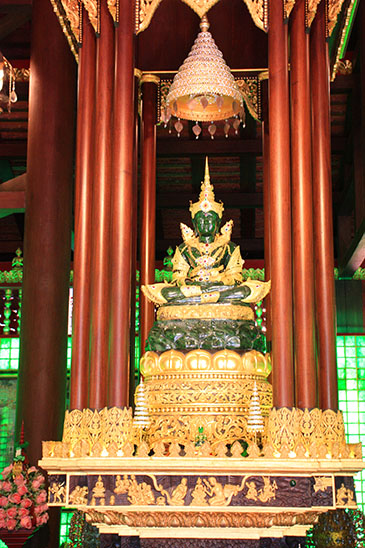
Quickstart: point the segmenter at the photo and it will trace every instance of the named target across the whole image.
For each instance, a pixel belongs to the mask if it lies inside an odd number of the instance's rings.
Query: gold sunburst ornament
[[[207,17],[203,15],[200,25],[201,32],[199,33],[189,54],[175,76],[166,99],[166,107],[161,117],[166,124],[173,115],[179,119],[175,124],[175,128],[179,135],[182,130],[180,119],[195,121],[196,125],[193,130],[197,138],[202,130],[197,122],[212,122],[208,129],[212,138],[216,129],[213,122],[234,117],[239,126],[239,118],[244,116],[243,98],[232,74],[214,40],[210,32],[208,32],[209,24]]]

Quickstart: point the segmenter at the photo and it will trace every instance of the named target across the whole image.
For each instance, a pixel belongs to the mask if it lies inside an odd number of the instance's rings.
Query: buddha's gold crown
[[[215,197],[213,187],[210,182],[209,168],[208,163],[208,158],[206,158],[205,171],[205,175],[204,180],[201,185],[201,190],[199,198],[199,201],[194,203],[190,202],[190,210],[192,218],[193,219],[199,211],[206,213],[210,211],[214,211],[221,219],[224,210],[223,203],[220,201],[219,203],[215,201]]]

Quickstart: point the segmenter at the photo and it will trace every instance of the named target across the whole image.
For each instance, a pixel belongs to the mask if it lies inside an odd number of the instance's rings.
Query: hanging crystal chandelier
[[[17,101],[17,96],[15,90],[15,84],[14,71],[12,66],[6,58],[5,58],[0,51],[0,114],[6,109],[9,113],[11,110],[11,104]]]
[[[235,118],[231,121],[234,130],[237,134],[240,123],[244,122],[245,114],[242,94],[236,84],[233,76],[214,40],[210,32],[208,32],[209,24],[207,17],[203,16],[200,25],[201,32],[199,33],[189,54],[175,76],[166,98],[165,107],[162,111],[161,118],[166,127],[172,115],[178,120],[173,124],[179,137],[183,128],[182,119],[196,122],[193,131],[197,139],[203,130],[198,122],[211,122],[207,129],[212,139],[217,129],[214,121],[225,121],[224,132],[227,138],[231,126],[228,119]]]

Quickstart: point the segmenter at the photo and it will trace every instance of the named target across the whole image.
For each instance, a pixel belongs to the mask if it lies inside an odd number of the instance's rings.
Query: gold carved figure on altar
[[[127,475],[124,475],[122,480],[120,475],[116,475],[116,481],[114,491],[114,493],[118,495],[126,493],[128,489],[130,483]]]
[[[91,505],[95,505],[96,504],[96,500],[99,499],[99,504],[104,506],[105,502],[105,488],[102,479],[101,475],[99,475],[94,487],[92,491],[93,496],[92,497]]]
[[[175,506],[183,506],[188,487],[187,484],[187,478],[182,478],[181,482],[179,483],[172,493],[171,498],[167,497],[168,501],[169,504]]]
[[[250,500],[256,501],[258,498],[258,494],[256,486],[254,481],[250,481],[252,482],[247,482],[247,485],[248,489],[246,494],[245,497]]]
[[[208,504],[206,499],[207,493],[206,487],[204,485],[201,478],[198,478],[195,486],[191,494],[192,497],[191,506],[207,506]]]
[[[64,482],[60,484],[56,483],[57,482],[52,482],[52,483],[49,487],[49,500],[53,494],[53,500],[50,502],[57,503],[55,502],[64,503],[66,502],[66,489],[65,484]]]
[[[72,504],[79,505],[83,505],[87,504],[88,487],[86,486],[82,487],[78,485],[74,489],[70,494],[69,497],[69,503]]]
[[[266,502],[272,499],[276,499],[276,490],[278,489],[277,484],[275,480],[271,483],[269,477],[263,477],[264,482],[264,486],[263,487],[260,491],[258,497],[261,502]]]
[[[216,202],[209,175],[208,163],[206,159],[205,177],[201,187],[199,201],[190,205],[194,230],[181,223],[183,243],[176,250],[172,260],[173,266],[172,283],[159,283],[141,287],[149,300],[158,305],[199,305],[209,303],[239,304],[257,302],[263,299],[270,290],[270,282],[250,281],[243,281],[242,276],[243,261],[241,257],[240,248],[231,241],[231,236],[233,221],[229,221],[219,230],[223,212],[223,204]]]

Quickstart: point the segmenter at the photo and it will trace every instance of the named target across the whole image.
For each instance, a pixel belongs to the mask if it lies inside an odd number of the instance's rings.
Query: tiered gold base
[[[269,357],[254,350],[240,354],[234,351],[224,350],[215,353],[204,350],[194,350],[186,354],[173,350],[159,354],[149,351],[141,358],[141,372],[145,380],[148,412],[150,423],[145,435],[152,444],[161,440],[168,442],[177,441],[183,443],[187,441],[196,441],[201,435],[213,445],[221,442],[232,443],[237,440],[249,440],[257,437],[257,431],[264,431],[264,421],[272,406],[272,389],[266,378],[269,374],[271,369]]]

